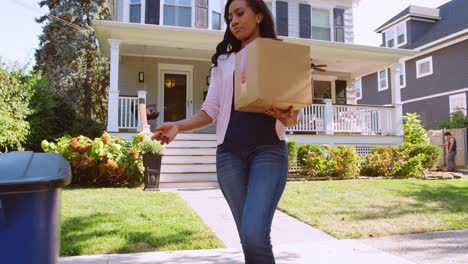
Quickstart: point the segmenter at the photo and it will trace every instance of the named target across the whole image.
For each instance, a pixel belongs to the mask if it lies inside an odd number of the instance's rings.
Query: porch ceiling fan
[[[327,67],[327,65],[323,64],[317,65],[312,62],[312,59],[311,61],[311,69],[321,72],[326,72],[326,70],[321,68]]]

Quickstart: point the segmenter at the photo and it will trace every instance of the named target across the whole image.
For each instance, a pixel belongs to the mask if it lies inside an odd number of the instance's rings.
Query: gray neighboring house
[[[417,6],[410,6],[375,30],[382,35],[382,47],[418,50],[420,54],[400,60],[400,68],[395,70],[399,73],[399,78],[389,78],[389,68],[384,68],[377,72],[367,74],[356,80],[356,96],[358,104],[390,105],[393,101],[390,88],[392,80],[399,80],[403,113],[420,113],[422,122],[426,129],[438,129],[441,122],[449,119],[452,112],[462,111],[466,114],[468,82],[468,0],[453,0],[437,8],[428,8]]]

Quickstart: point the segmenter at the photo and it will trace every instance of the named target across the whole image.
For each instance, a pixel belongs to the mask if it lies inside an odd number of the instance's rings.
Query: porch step
[[[165,155],[162,159],[162,163],[165,164],[177,164],[184,163],[191,164],[212,163],[216,163],[216,157],[213,155],[176,155],[172,156]]]
[[[167,156],[176,156],[197,155],[208,155],[215,156],[216,154],[216,148],[172,148],[168,146],[165,148],[164,155]]]
[[[175,139],[178,140],[212,140],[216,141],[216,135],[214,134],[209,134],[191,133],[181,133],[177,135]]]
[[[183,140],[176,139],[166,146],[168,147],[166,148],[214,148],[218,145],[217,144],[215,140],[195,140],[197,139]]]
[[[172,183],[181,182],[208,182],[217,181],[217,176],[215,172],[199,173],[195,173],[192,172],[188,173],[161,173],[160,177],[160,181],[163,182],[174,182]]]
[[[165,164],[163,163],[161,167],[161,173],[183,173],[190,172],[188,173],[212,172],[216,172],[216,164],[196,164],[192,163],[170,164]]]
[[[187,188],[210,187],[218,187],[216,171],[216,136],[212,134],[180,133],[170,144],[166,145],[161,168],[160,188]]]
[[[206,187],[215,188],[219,187],[218,181],[208,181],[206,182],[160,182],[160,189],[185,188],[201,188]]]

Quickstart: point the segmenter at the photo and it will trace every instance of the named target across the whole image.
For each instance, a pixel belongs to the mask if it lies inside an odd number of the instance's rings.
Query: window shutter
[[[145,22],[147,24],[152,24],[159,25],[160,15],[160,0],[146,0]]]
[[[299,26],[300,24],[299,33],[299,37],[304,38],[311,38],[311,6],[307,4],[299,4]]]
[[[345,42],[345,36],[344,38],[345,33],[344,24],[344,14],[345,10],[344,9],[334,8],[333,12],[334,16],[334,21],[335,37],[335,41],[338,42]]]
[[[195,26],[196,28],[200,28],[207,29],[208,27],[208,0],[196,0],[196,5],[195,22]]]
[[[277,1],[276,4],[276,20],[277,34],[281,36],[288,36],[288,4],[287,2]]]

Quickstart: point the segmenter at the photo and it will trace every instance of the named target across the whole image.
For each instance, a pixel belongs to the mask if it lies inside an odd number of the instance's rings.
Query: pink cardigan
[[[232,104],[233,90],[233,78],[235,67],[235,56],[232,52],[230,55],[221,55],[218,59],[218,66],[213,68],[212,67],[210,83],[205,101],[202,106],[201,110],[208,114],[212,118],[213,122],[217,122],[216,128],[217,142],[218,146],[223,143],[230,118]],[[286,140],[286,136],[285,134],[287,127],[280,121],[276,119],[276,130],[279,140]]]

